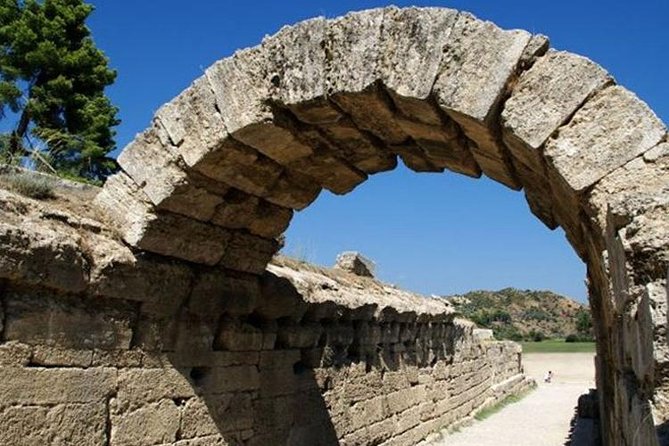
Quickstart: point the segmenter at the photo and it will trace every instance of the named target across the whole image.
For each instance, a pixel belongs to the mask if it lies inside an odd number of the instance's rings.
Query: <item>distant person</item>
[[[546,374],[544,378],[544,382],[546,383],[550,383],[552,380],[553,375],[552,371],[549,370]]]

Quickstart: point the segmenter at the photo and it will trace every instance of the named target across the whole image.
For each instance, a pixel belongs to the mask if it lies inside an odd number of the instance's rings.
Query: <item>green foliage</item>
[[[491,309],[493,310],[482,309],[469,314],[468,313],[468,317],[478,325],[485,328],[489,328],[493,323],[497,322],[505,324],[511,322],[511,315],[507,311],[499,309]]]
[[[592,318],[590,313],[587,309],[583,309],[578,311],[576,315],[576,328],[578,332],[584,334],[591,333],[592,329]]]
[[[26,173],[12,173],[8,174],[0,175],[0,182],[9,189],[28,197],[38,199],[44,199],[53,198],[54,196],[53,184],[48,178],[41,175]]]
[[[593,337],[589,334],[577,333],[571,333],[573,334],[569,334],[565,339],[565,342],[570,343],[588,342],[592,342],[594,341]]]
[[[539,331],[531,330],[529,333],[529,338],[534,342],[542,342],[546,337],[543,332]]]
[[[524,338],[523,334],[518,330],[518,328],[511,324],[505,324],[503,325],[498,325],[493,327],[493,334],[496,339],[501,340],[505,340],[522,341]]]
[[[562,339],[550,339],[540,342],[522,342],[523,353],[594,353],[596,348],[595,342],[566,342]]]
[[[115,126],[119,123],[116,109],[104,94],[105,87],[114,83],[116,72],[108,68],[107,56],[95,46],[85,22],[94,8],[82,0],[0,0],[0,92],[0,117],[5,117],[10,112],[18,116],[15,128],[8,144],[2,146],[3,158],[23,157],[37,150],[42,154],[33,157],[33,162],[50,165],[57,171],[84,178],[102,179],[117,169],[116,162],[107,155],[114,147]]]
[[[524,290],[512,288],[506,288],[498,291],[479,290],[450,298],[455,310],[481,327],[493,329],[496,338],[500,339],[523,340],[537,340],[555,338],[563,338],[569,333],[578,331],[576,327],[577,317],[581,319],[588,318],[588,322],[582,322],[582,326],[591,326],[588,309],[571,300],[550,291]],[[588,328],[588,334],[593,331]]]
[[[531,308],[524,311],[523,314],[523,318],[527,319],[531,319],[539,321],[551,320],[551,315],[547,311],[535,308]]]

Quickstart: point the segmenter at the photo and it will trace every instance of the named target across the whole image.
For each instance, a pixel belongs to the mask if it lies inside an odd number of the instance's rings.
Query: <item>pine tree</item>
[[[117,169],[117,164],[108,154],[115,148],[113,126],[118,125],[117,109],[104,94],[104,89],[115,81],[116,73],[108,67],[108,60],[102,51],[95,46],[85,22],[93,10],[92,6],[80,0],[0,0],[0,119],[15,120],[8,144],[4,144],[4,158],[10,157],[22,159],[29,156],[35,166],[49,166],[62,174],[96,180],[102,179]]]

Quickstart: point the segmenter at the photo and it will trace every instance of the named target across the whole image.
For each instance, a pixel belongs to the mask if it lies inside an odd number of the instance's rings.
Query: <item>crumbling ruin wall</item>
[[[219,445],[413,445],[430,433],[465,418],[477,410],[529,385],[522,373],[518,344],[477,340],[470,322],[456,320],[446,302],[418,296],[341,270],[325,270],[278,257],[261,276],[196,265],[150,254],[136,255],[118,240],[85,204],[87,191],[59,190],[56,203],[37,202],[0,189],[0,445],[59,445],[98,446],[163,445],[196,446]]]

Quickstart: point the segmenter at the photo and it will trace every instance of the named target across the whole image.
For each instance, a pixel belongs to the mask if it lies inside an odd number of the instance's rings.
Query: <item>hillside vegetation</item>
[[[492,328],[497,339],[526,340],[541,340],[551,338],[567,338],[567,340],[592,340],[592,325],[588,307],[564,296],[548,291],[521,290],[513,288],[507,288],[497,291],[478,290],[461,295],[445,297],[460,314],[473,321],[481,328]]]

